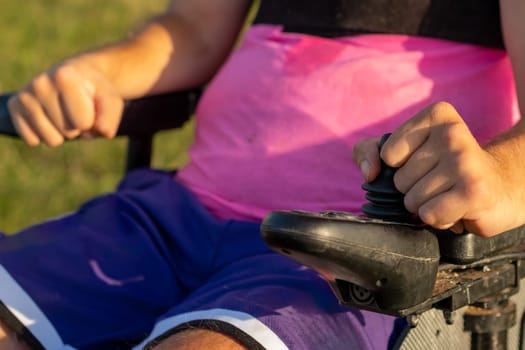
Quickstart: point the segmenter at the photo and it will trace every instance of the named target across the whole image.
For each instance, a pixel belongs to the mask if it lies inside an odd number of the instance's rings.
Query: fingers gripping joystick
[[[393,180],[396,169],[386,165],[381,159],[381,169],[379,174],[376,179],[371,182],[363,184],[362,188],[367,191],[365,198],[369,201],[362,206],[363,213],[370,217],[399,222],[408,222],[413,223],[416,219],[413,214],[408,211],[404,205],[404,194],[396,189]],[[385,134],[381,139],[379,147],[380,149],[391,134]]]
[[[264,241],[275,250],[319,272],[328,282],[342,304],[378,312],[402,316],[408,315],[415,306],[428,300],[432,295],[440,258],[438,242],[436,236],[421,225],[414,223],[413,216],[404,208],[403,199],[404,195],[395,189],[393,178],[395,169],[383,165],[381,173],[376,180],[363,186],[366,191],[369,202],[361,210],[370,217],[337,211],[310,212],[304,211],[274,211],[265,218],[261,225],[261,231]],[[388,135],[383,138],[381,145],[387,139]]]

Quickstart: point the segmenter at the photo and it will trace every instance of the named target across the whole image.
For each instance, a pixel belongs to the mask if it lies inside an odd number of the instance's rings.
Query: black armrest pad
[[[0,134],[12,136],[17,136],[15,129],[11,121],[9,112],[7,108],[7,100],[14,94],[5,94],[0,96]]]
[[[176,128],[180,127],[191,117],[201,93],[201,89],[190,90],[146,97],[127,102],[123,114],[122,120],[117,135],[140,136],[151,135],[159,131]]]
[[[435,233],[438,239],[442,261],[458,264],[467,264],[495,254],[503,250],[513,246],[525,240],[525,226],[521,226],[492,237],[486,238],[470,233],[458,235],[448,231],[438,231]]]

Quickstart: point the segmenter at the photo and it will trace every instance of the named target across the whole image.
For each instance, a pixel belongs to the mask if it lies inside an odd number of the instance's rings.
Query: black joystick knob
[[[379,174],[375,180],[369,183],[365,183],[361,186],[367,192],[365,198],[369,201],[362,206],[363,213],[370,217],[401,222],[415,222],[414,215],[407,210],[404,205],[404,194],[396,189],[393,180],[396,169],[388,166],[381,160],[381,169]],[[380,149],[391,134],[385,134],[381,139],[379,147]]]

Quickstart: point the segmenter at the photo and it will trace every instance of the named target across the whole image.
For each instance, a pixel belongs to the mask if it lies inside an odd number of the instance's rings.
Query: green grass
[[[166,0],[114,0],[110,1],[94,0],[34,0],[16,1],[0,0],[0,92],[14,91],[22,87],[31,77],[60,60],[76,52],[106,43],[125,36],[128,30],[138,25],[151,15],[162,10],[166,4]],[[27,148],[18,140],[0,137],[0,232],[15,232],[26,226],[76,209],[79,204],[95,195],[113,190],[121,176],[124,164],[125,140],[109,140],[75,141],[57,149],[50,149],[45,147]],[[154,167],[169,168],[178,167],[187,160],[185,150],[191,141],[191,124],[181,131],[162,133],[156,140],[157,148],[163,147],[162,152],[156,152],[153,163]]]

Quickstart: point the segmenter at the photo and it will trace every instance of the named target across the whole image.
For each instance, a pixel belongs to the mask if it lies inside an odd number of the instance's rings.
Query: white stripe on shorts
[[[0,299],[12,314],[38,339],[45,349],[50,349],[54,350],[67,349],[72,350],[73,348],[64,344],[61,338],[49,320],[31,298],[13,278],[5,268],[0,265]]]
[[[288,350],[288,348],[274,332],[259,320],[247,313],[231,310],[219,308],[192,312],[181,314],[164,319],[156,324],[151,334],[140,344],[132,350],[140,350],[151,341],[158,337],[182,324],[193,321],[200,320],[218,320],[229,324],[244,332],[261,344],[264,348],[274,350]]]

